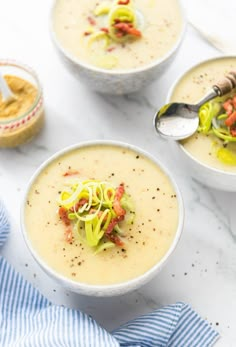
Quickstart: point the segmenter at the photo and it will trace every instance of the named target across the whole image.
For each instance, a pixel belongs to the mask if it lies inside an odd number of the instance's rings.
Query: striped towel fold
[[[45,298],[15,270],[4,258],[0,257],[0,347],[7,347],[209,347],[213,345],[220,335],[188,305],[183,303],[179,303],[162,308],[127,323],[110,333],[100,326],[89,316],[79,311],[52,304]],[[9,229],[9,223],[3,206],[0,202],[0,246],[5,242]]]

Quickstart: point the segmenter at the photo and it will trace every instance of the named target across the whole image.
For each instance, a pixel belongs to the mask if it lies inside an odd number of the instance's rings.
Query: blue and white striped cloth
[[[187,304],[181,303],[170,305],[127,323],[111,333],[102,328],[90,317],[82,312],[59,306],[54,305],[45,298],[41,294],[22,278],[4,258],[0,257],[0,347],[208,347],[212,346],[220,335]],[[0,202],[0,247],[5,242],[9,229],[8,219],[2,204]]]

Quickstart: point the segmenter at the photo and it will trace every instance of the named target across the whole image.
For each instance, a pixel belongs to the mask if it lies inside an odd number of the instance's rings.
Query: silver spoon
[[[163,137],[175,140],[179,140],[187,138],[194,134],[198,130],[199,120],[198,111],[201,106],[208,101],[218,96],[222,96],[228,93],[236,87],[236,71],[232,71],[223,79],[214,85],[207,95],[196,104],[176,103],[176,102],[165,105],[157,112],[154,118],[154,126],[157,132]]]
[[[9,103],[16,99],[15,95],[12,92],[3,76],[1,72],[0,73],[0,92],[2,95],[2,99],[5,103]]]

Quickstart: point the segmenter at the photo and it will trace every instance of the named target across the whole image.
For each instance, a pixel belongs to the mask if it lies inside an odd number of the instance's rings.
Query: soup
[[[183,28],[183,24],[181,12],[178,0],[145,0],[119,1],[109,0],[105,2],[97,0],[83,0],[79,1],[75,0],[57,0],[53,14],[53,25],[55,33],[62,47],[75,58],[92,65],[107,69],[132,69],[147,65],[157,60],[162,58],[175,46]],[[112,24],[112,17],[117,16]]]
[[[95,145],[75,149],[59,157],[49,164],[36,178],[28,194],[25,210],[25,223],[27,233],[33,248],[44,262],[58,273],[72,280],[89,284],[104,285],[119,283],[135,278],[143,274],[161,260],[171,246],[175,237],[179,219],[178,212],[178,203],[175,191],[168,177],[156,164],[142,155],[132,150],[117,146]],[[134,219],[126,218],[119,224],[123,234],[118,238],[123,241],[110,248],[100,248],[100,252],[96,253],[96,247],[91,247],[86,240],[81,237],[84,231],[82,225],[78,230],[74,228],[72,237],[65,237],[65,223],[58,213],[62,191],[77,182],[100,182],[116,187],[124,187],[126,193],[131,199],[133,205],[132,209],[135,214]],[[89,211],[89,219],[93,212]]]
[[[190,103],[195,103],[199,100],[209,91],[212,86],[228,73],[233,70],[236,70],[236,58],[221,57],[223,58],[214,59],[196,66],[183,76],[175,87],[171,96],[171,101],[174,101]],[[210,132],[206,134],[200,133],[195,133],[192,137],[182,142],[184,149],[195,158],[204,164],[217,169],[229,172],[236,173],[236,142],[229,142],[219,138],[213,133]],[[215,99],[220,101],[221,107],[223,104],[223,100],[232,99],[236,94],[236,89],[230,95],[226,96],[222,99]],[[219,112],[225,113],[227,112],[223,109]]]

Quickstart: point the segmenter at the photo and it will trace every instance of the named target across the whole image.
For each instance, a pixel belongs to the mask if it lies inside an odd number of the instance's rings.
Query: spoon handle
[[[218,96],[222,96],[232,91],[236,86],[236,71],[231,71],[230,73],[225,76],[225,78],[216,83],[213,87],[213,89],[217,92]]]

